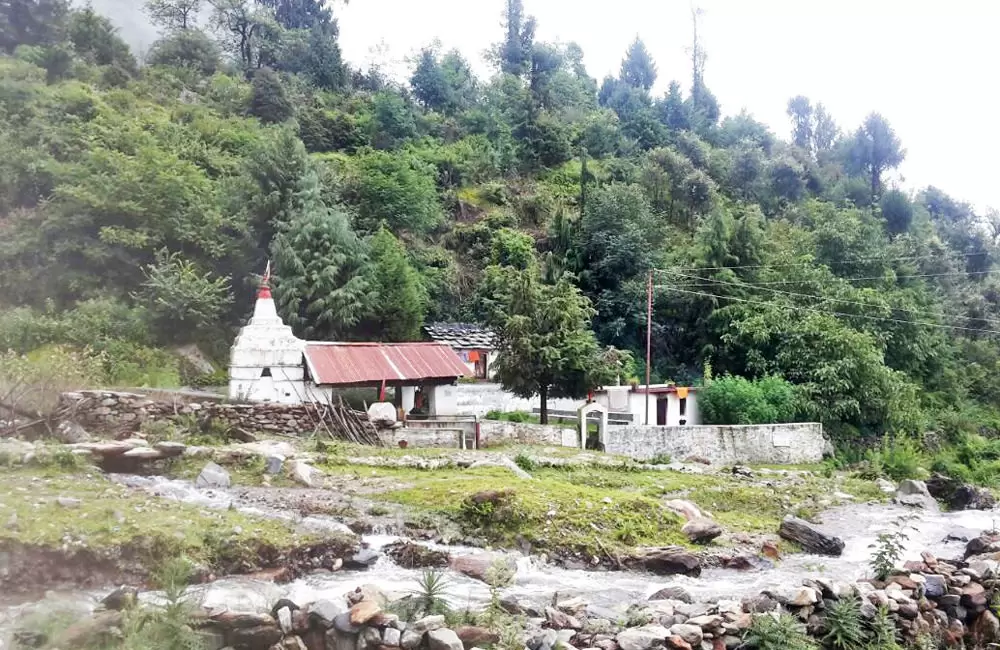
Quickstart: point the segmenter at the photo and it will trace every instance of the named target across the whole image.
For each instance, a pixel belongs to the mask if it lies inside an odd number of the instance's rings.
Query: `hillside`
[[[801,96],[789,101],[790,134],[774,134],[748,114],[726,115],[703,80],[705,53],[693,44],[693,77],[673,83],[662,98],[650,95],[658,72],[642,41],[624,45],[620,76],[599,81],[588,75],[579,46],[539,42],[519,0],[509,0],[504,32],[496,34],[494,77],[479,80],[458,53],[424,49],[405,87],[342,63],[335,15],[314,0],[156,0],[151,3],[162,36],[140,64],[107,18],[90,9],[69,10],[60,0],[17,0],[0,9],[0,159],[0,349],[10,349],[5,364],[59,367],[62,380],[126,385],[206,382],[166,351],[193,342],[220,360],[251,305],[252,294],[268,259],[274,262],[277,301],[300,335],[320,339],[412,340],[431,321],[485,321],[503,326],[519,281],[536,288],[539,304],[572,299],[574,319],[589,321],[598,346],[630,351],[637,362],[616,369],[644,376],[647,276],[654,271],[652,379],[692,383],[729,374],[753,379],[776,374],[795,386],[795,417],[822,420],[841,443],[869,442],[887,433],[918,437],[931,432],[960,450],[939,461],[955,471],[992,477],[989,438],[998,434],[1000,295],[995,275],[1000,220],[932,188],[903,193],[886,180],[907,154],[887,119],[875,112],[860,125],[838,125],[821,105]]]

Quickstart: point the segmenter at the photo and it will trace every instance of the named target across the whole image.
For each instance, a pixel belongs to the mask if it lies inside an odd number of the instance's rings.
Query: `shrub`
[[[538,463],[531,457],[522,451],[515,457],[514,462],[518,467],[527,472],[533,471],[538,468]]]
[[[924,472],[923,467],[928,464],[928,460],[918,445],[912,439],[889,436],[885,436],[880,447],[868,451],[866,457],[869,467],[869,472],[877,477],[883,475],[896,481],[919,478]]]
[[[862,650],[865,646],[864,631],[862,626],[860,610],[860,603],[856,597],[848,597],[840,600],[830,607],[824,621],[825,633],[823,640],[825,645],[832,650]]]
[[[788,615],[782,614],[777,620],[769,615],[756,616],[746,634],[745,641],[747,646],[755,650],[815,650],[816,646],[808,636],[805,627],[794,618]]]
[[[768,424],[790,422],[795,419],[799,411],[799,399],[795,388],[789,381],[777,376],[768,376],[753,380],[735,376],[727,375],[721,378],[713,380],[698,392],[698,402],[704,421],[709,424]]]

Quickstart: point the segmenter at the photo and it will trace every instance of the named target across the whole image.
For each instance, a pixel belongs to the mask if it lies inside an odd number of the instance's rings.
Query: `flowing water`
[[[538,604],[549,602],[555,592],[567,596],[579,596],[592,605],[620,612],[632,603],[641,602],[661,588],[672,585],[682,586],[699,602],[746,597],[768,589],[800,585],[805,578],[824,577],[844,582],[864,577],[877,534],[887,529],[901,516],[911,516],[903,560],[918,559],[921,551],[927,550],[942,558],[960,557],[965,543],[948,536],[971,537],[994,527],[995,511],[972,511],[949,513],[928,512],[878,504],[853,504],[834,509],[823,514],[821,529],[843,539],[846,545],[843,556],[835,558],[804,554],[792,555],[768,569],[745,572],[707,568],[700,578],[654,576],[643,572],[584,571],[560,568],[537,558],[518,555],[515,582],[502,592]],[[313,574],[283,585],[246,578],[227,578],[192,588],[192,596],[204,606],[247,611],[267,611],[276,600],[284,597],[302,605],[319,599],[339,600],[360,585],[373,584],[390,596],[403,596],[415,590],[422,571],[403,569],[384,556],[366,571],[347,571]],[[296,514],[243,504],[229,491],[200,489],[185,481],[120,475],[111,479],[164,498],[171,498],[209,508],[235,508],[248,514],[280,518],[311,530],[347,531],[345,524],[325,516],[300,517]],[[489,600],[489,589],[484,583],[448,571],[449,599],[455,608],[478,608]],[[48,594],[43,604],[46,608],[59,603],[90,609],[110,588],[99,593]],[[0,631],[40,605],[36,603],[0,609]],[[390,535],[367,535],[363,541],[376,550],[401,538]],[[430,544],[453,555],[470,555],[484,552],[478,549]],[[5,647],[0,634],[0,649]]]

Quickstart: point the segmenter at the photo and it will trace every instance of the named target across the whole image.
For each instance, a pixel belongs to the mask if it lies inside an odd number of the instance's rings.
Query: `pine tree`
[[[655,83],[657,76],[657,69],[652,57],[641,39],[637,37],[629,48],[621,65],[620,78],[622,82],[634,87],[649,91]]]
[[[315,340],[335,340],[345,338],[351,329],[367,316],[371,302],[369,277],[371,272],[367,246],[351,229],[347,215],[337,210],[328,209],[321,204],[313,204],[275,239],[272,249],[275,277],[275,297],[279,312],[300,335]]]
[[[364,338],[371,337],[386,341],[409,341],[418,339],[426,312],[427,294],[420,276],[407,259],[405,246],[384,226],[370,240],[370,258],[373,266],[369,285],[372,298],[372,315],[361,329]]]

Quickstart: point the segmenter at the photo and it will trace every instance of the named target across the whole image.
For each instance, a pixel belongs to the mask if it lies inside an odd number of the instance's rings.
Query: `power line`
[[[896,281],[919,278],[954,277],[961,276],[978,275],[982,276],[1000,274],[1000,269],[985,271],[966,271],[926,274],[897,275],[893,278]],[[764,281],[756,281],[756,285],[780,285],[803,284],[823,280],[809,279],[802,279],[798,280]],[[834,276],[829,280],[856,281],[883,280],[888,278],[884,275],[879,276],[845,277]],[[695,277],[704,282],[712,282],[712,278]],[[711,285],[692,283],[683,286],[711,286]],[[656,269],[657,272],[675,272],[668,269]]]
[[[972,332],[1000,334],[997,330],[980,329],[901,319],[854,314],[793,305],[778,305],[784,308],[830,315],[841,316],[848,318],[860,318],[870,320],[916,325],[921,325],[938,328]],[[701,292],[691,291],[667,285],[657,285],[657,288],[698,296],[769,306],[775,305],[775,303],[729,296],[723,296]]]
[[[947,314],[940,314],[927,310],[909,309],[850,300],[823,296],[778,290],[753,284],[728,282],[719,280],[708,280],[716,285],[720,285],[751,289],[756,289],[783,295],[812,299],[822,301],[836,302],[870,308],[883,308],[887,307],[891,310],[927,316],[989,322],[1000,326],[1000,320],[989,318],[979,318]],[[674,275],[687,278],[699,278],[675,272]]]
[[[933,260],[941,258],[943,254],[927,254],[929,255],[906,256],[891,258],[876,257],[860,258],[849,260],[838,260],[826,263],[822,263],[815,261],[809,262],[787,263],[756,265],[721,266],[709,267],[682,267],[676,266],[665,269],[654,269],[654,271],[661,272],[674,270],[685,271],[701,271],[735,269],[775,269],[789,267],[801,267],[854,264],[868,262],[887,262]],[[989,255],[981,252],[955,255],[954,257],[964,258]]]

